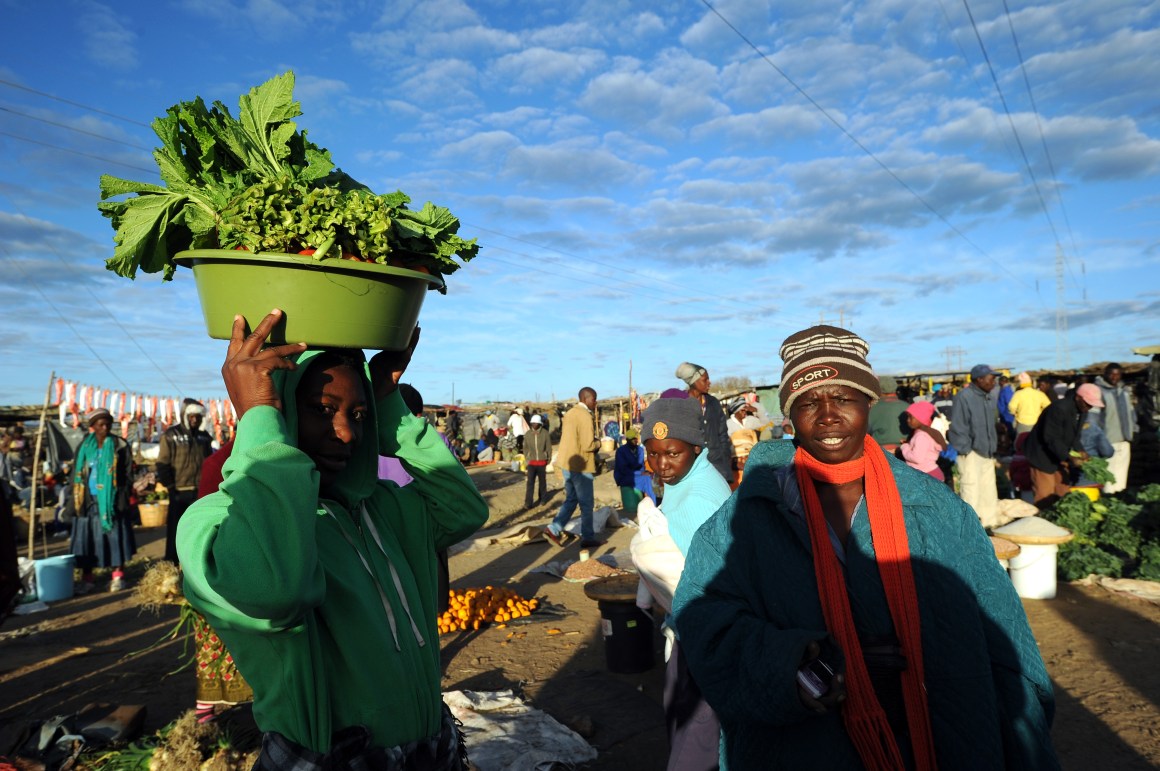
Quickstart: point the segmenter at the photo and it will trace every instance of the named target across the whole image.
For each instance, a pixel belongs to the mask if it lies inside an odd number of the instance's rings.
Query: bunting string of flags
[[[79,428],[82,424],[84,415],[94,409],[103,407],[108,410],[116,422],[120,424],[122,435],[127,441],[135,430],[137,439],[147,441],[180,422],[183,407],[181,398],[151,395],[113,390],[57,378],[54,383],[53,390],[60,426]],[[229,399],[199,399],[206,409],[206,416],[202,427],[211,433],[220,445],[233,433],[238,418]]]

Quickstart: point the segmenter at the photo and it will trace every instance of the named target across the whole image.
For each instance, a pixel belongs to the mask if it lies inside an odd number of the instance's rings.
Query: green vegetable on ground
[[[151,124],[162,145],[153,152],[164,185],[130,181],[107,175],[101,176],[99,210],[114,226],[116,248],[106,267],[122,276],[134,278],[138,270],[172,279],[175,253],[190,249],[215,248],[294,253],[312,249],[316,259],[347,257],[446,276],[477,255],[479,245],[458,235],[459,221],[448,209],[427,202],[418,210],[409,209],[410,198],[400,191],[379,196],[334,166],[328,151],[309,141],[293,120],[301,114],[300,104],[293,100],[294,74],[288,71],[241,96],[237,120],[220,101],[207,108],[201,97],[175,105]]]
[[[1072,531],[1074,539],[1060,546],[1058,557],[1058,573],[1063,580],[1077,580],[1091,574],[1152,580],[1160,580],[1160,541],[1153,535],[1160,526],[1160,512],[1150,511],[1145,503],[1130,503],[1116,496],[1107,496],[1095,504],[1079,492],[1072,492],[1062,498],[1051,508],[1041,513],[1044,518]]]

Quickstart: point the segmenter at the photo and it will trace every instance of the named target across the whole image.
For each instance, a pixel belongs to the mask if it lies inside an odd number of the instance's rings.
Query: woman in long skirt
[[[106,409],[96,409],[88,415],[90,432],[79,447],[75,463],[74,489],[77,517],[72,526],[71,550],[84,577],[76,592],[83,594],[94,589],[94,567],[113,568],[109,591],[118,591],[126,587],[122,567],[135,553],[135,541],[129,514],[129,474],[133,457],[125,440],[111,434],[112,416]]]

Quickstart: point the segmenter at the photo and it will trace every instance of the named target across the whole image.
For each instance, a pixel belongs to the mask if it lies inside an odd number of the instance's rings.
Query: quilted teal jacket
[[[788,442],[766,442],[753,448],[740,489],[695,534],[673,605],[676,627],[692,673],[722,723],[722,769],[862,769],[862,764],[837,712],[818,717],[801,705],[794,676],[808,643],[826,636],[807,532],[792,466],[794,447]],[[921,617],[926,686],[939,769],[1052,769],[1060,767],[1048,734],[1054,710],[1052,687],[1021,604],[974,512],[938,481],[888,456],[903,504]],[[862,637],[892,634],[892,624],[876,562],[864,501],[857,506],[843,560],[854,621]]]

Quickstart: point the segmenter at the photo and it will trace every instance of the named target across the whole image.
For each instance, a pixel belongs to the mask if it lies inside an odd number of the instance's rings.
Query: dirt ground
[[[493,546],[451,557],[453,588],[502,584],[527,597],[538,597],[559,611],[551,616],[536,614],[527,625],[443,635],[444,689],[512,690],[585,736],[600,752],[590,769],[645,771],[664,768],[667,749],[660,703],[662,683],[661,639],[654,636],[657,666],[639,675],[608,673],[597,604],[585,596],[582,586],[533,570],[551,560],[577,558],[578,546],[559,550],[541,541],[517,546]],[[194,678],[190,669],[174,673],[183,659],[184,640],[160,641],[177,622],[177,609],[170,607],[155,615],[139,611],[129,593],[99,592],[55,603],[45,612],[8,618],[0,630],[0,725],[71,713],[94,701],[147,705],[146,730],[159,728],[193,706]],[[1024,602],[1056,689],[1057,710],[1052,734],[1065,769],[1146,769],[1160,767],[1160,607],[1095,586],[1061,585],[1056,599]],[[493,511],[486,530],[498,532],[520,523],[546,524],[562,498],[559,479],[549,475],[551,498],[546,506],[523,512],[523,476],[493,465],[469,470]],[[607,532],[608,542],[595,556],[610,554],[626,562],[632,526]],[[156,559],[162,552],[163,528],[137,529],[141,555]],[[596,505],[620,503],[610,473],[597,477]],[[66,541],[48,541],[49,554],[64,552]]]

